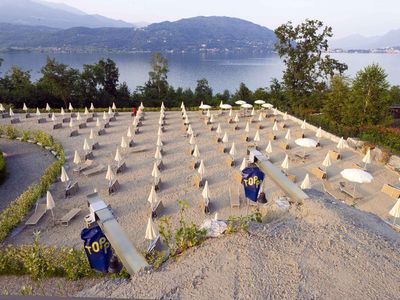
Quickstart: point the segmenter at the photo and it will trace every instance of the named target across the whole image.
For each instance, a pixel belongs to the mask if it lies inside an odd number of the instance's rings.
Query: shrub
[[[3,154],[0,149],[0,184],[5,180],[6,176],[6,162]]]
[[[247,231],[249,223],[252,222],[261,222],[261,213],[259,212],[255,212],[255,213],[248,215],[235,217],[237,216],[230,216],[228,219],[226,232],[229,234],[230,233],[234,233],[242,230]]]

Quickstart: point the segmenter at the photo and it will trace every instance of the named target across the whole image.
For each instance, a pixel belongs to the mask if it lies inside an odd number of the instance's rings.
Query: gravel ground
[[[45,170],[54,160],[54,156],[48,151],[36,145],[0,138],[0,149],[5,153],[6,159],[8,176],[4,183],[0,187],[0,210],[4,209],[9,203],[17,198],[21,193],[25,191],[28,186],[39,179]]]

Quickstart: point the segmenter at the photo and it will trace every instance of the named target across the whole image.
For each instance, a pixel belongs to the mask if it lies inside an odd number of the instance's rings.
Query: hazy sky
[[[368,36],[382,34],[392,29],[400,29],[400,0],[199,0],[88,0],[46,0],[53,2],[62,2],[92,14],[96,13],[109,17],[124,20],[130,22],[157,22],[167,20],[171,21],[200,15],[209,16],[228,16],[242,18],[273,29],[286,21],[291,20],[296,23],[306,18],[318,18],[333,27],[335,37],[342,37],[350,34],[357,33]]]

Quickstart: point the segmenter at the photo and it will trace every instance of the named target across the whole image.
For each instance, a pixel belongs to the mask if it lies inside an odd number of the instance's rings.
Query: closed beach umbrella
[[[306,129],[306,120],[304,119],[301,125],[301,129],[303,130]]]
[[[336,148],[340,150],[339,151],[345,148],[345,142],[343,138],[344,137],[341,137],[336,147],[338,147]]]
[[[315,135],[318,139],[319,140],[322,136],[322,131],[321,127],[319,127],[316,132],[316,135]]]
[[[132,137],[132,133],[131,128],[129,125],[127,133],[127,137],[130,137],[128,138]]]
[[[202,160],[201,160],[198,170],[198,172],[202,180],[204,178],[206,170],[205,169],[204,161]]]
[[[285,112],[283,118],[283,120],[287,121],[286,120],[288,119],[287,112]]]
[[[396,218],[400,218],[400,198],[399,198],[396,203],[389,212],[390,215],[394,217],[394,225],[395,223]]]
[[[222,131],[220,123],[219,123],[217,127],[216,132],[218,135],[222,133]]]
[[[162,135],[162,128],[160,125],[158,129],[157,135],[160,136]],[[191,128],[191,127],[190,126],[190,128]]]
[[[72,128],[74,126],[73,121],[72,117],[71,119],[70,117],[69,127]]]
[[[249,133],[250,129],[250,125],[249,122],[247,122],[245,128],[244,132],[245,131],[247,133]]]
[[[84,139],[83,150],[85,151],[89,151],[90,149],[90,147],[88,143],[86,138]]]
[[[150,218],[149,216],[148,221],[145,234],[145,239],[150,240],[155,240],[158,236],[159,235],[154,223],[151,216]]]
[[[105,110],[103,113],[103,120],[107,120],[107,116]]]
[[[254,106],[251,112],[251,116],[255,116],[255,111]]]
[[[244,170],[248,165],[246,157],[245,159],[244,157],[240,166],[240,171]]]
[[[228,143],[229,140],[227,132],[225,132],[223,137],[222,140],[223,143]]]
[[[239,123],[239,116],[236,112],[234,120],[235,123]]]
[[[191,135],[193,134],[192,126],[189,124],[187,132],[190,136]]]
[[[121,144],[120,145],[122,149],[126,149],[128,146],[127,142],[126,141],[124,136],[122,136],[121,139]]]
[[[91,127],[89,138],[91,140],[95,139],[94,138],[94,132],[92,128]]]
[[[9,115],[11,116],[15,116],[14,115],[12,108],[10,107],[9,111]]]
[[[54,113],[52,113],[51,119],[54,123],[55,122],[57,118],[56,117]]]
[[[260,122],[262,122],[263,118],[261,111],[258,118],[259,123]]]
[[[236,103],[234,104],[241,105],[246,104],[246,102],[242,100],[238,100],[234,102]]]
[[[100,127],[101,125],[100,119],[98,117],[96,120],[96,127]]]
[[[91,103],[90,108],[91,111],[95,111],[93,110],[95,109],[93,103]]]
[[[328,152],[325,157],[324,162],[323,160],[322,164],[325,168],[325,170],[332,165],[330,154],[329,152]]]
[[[61,116],[64,116],[65,114],[64,108],[62,106],[60,112]]]
[[[162,159],[162,155],[159,147],[157,147],[156,150],[154,157],[155,159],[160,160]]]
[[[114,177],[113,171],[112,170],[111,165],[108,165],[107,172],[105,178],[106,179],[109,181],[112,181]]]
[[[41,114],[39,108],[37,108],[36,111],[36,116],[40,116]]]
[[[63,166],[61,168],[61,182],[65,182],[69,181],[69,178]]]
[[[191,135],[189,142],[190,145],[194,145],[195,144],[195,140],[194,135]]]
[[[116,110],[117,108],[114,102],[112,104],[112,110]]]
[[[208,185],[208,181],[206,181],[203,189],[202,194],[203,199],[209,199],[210,197],[210,193]]]
[[[69,110],[72,111],[73,109],[73,107],[71,103],[69,103]]]
[[[257,100],[253,103],[260,105],[265,104],[265,101],[263,100]]]
[[[285,158],[281,165],[282,168],[286,170],[289,168],[289,158],[287,154],[286,154]]]
[[[278,131],[278,126],[276,121],[275,120],[272,130],[274,131]]]
[[[290,141],[291,137],[291,133],[290,129],[288,129],[286,135],[285,134],[285,139],[288,141]]]
[[[302,182],[300,187],[304,190],[305,189],[309,189],[311,188],[311,184],[309,176],[309,174],[307,173],[303,181]]]
[[[237,153],[235,145],[235,142],[233,142],[229,153],[233,158],[235,157]]]
[[[259,142],[261,140],[260,137],[259,130],[257,130],[253,140],[255,141],[253,142]]]
[[[157,178],[159,178],[161,174],[157,166],[157,165],[156,161],[153,166],[152,175],[152,177]]]
[[[161,109],[164,110],[165,108],[164,102],[162,101],[161,105]],[[113,109],[114,109],[114,108],[113,107]]]
[[[269,140],[268,144],[265,150],[267,152],[265,153],[271,154],[272,152],[272,144],[270,140]]]
[[[229,112],[229,117],[232,117],[233,114],[232,107]]]
[[[200,157],[200,154],[197,144],[195,144],[193,154],[192,153],[193,157],[198,158]]]
[[[77,150],[75,150],[74,155],[73,163],[77,165],[81,163],[81,159]]]
[[[158,204],[158,200],[157,195],[155,189],[155,188],[154,184],[151,188],[150,195],[149,193],[148,201],[150,204],[152,209]]]
[[[86,108],[85,106],[84,115],[88,115],[89,113],[87,106]]]
[[[365,166],[366,168],[366,165],[371,163],[372,161],[371,157],[371,153],[370,149],[368,149],[365,155],[362,160],[365,164],[364,168]]]
[[[158,136],[156,144],[156,146],[161,147],[163,146],[163,144],[161,140],[161,136]]]
[[[209,120],[211,124],[215,122],[213,113],[210,117],[210,120]]]
[[[80,114],[81,113],[77,112],[76,120],[79,121],[82,119]]]
[[[48,113],[51,109],[51,108],[47,102],[46,104],[46,108],[45,108],[47,112],[48,110]]]
[[[112,110],[110,106],[108,109],[108,114],[111,115],[112,114]]]
[[[28,109],[25,103],[23,103],[23,109],[25,112],[29,110]]]
[[[0,103],[0,111],[4,112],[5,110],[4,106],[2,106],[4,105]]]
[[[53,208],[55,208],[55,203],[52,195],[49,190],[48,192],[47,190],[46,201],[46,210],[51,210],[52,216],[54,221],[54,217]]]
[[[119,149],[117,146],[116,153],[114,159],[115,161],[119,163],[120,162],[122,161],[122,157],[120,153]]]

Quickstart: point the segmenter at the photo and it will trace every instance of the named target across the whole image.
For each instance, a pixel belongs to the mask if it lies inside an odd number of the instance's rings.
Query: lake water
[[[167,55],[170,71],[168,75],[168,82],[175,87],[194,88],[198,79],[207,78],[215,93],[227,89],[233,92],[239,87],[240,82],[244,82],[250,89],[268,86],[272,78],[281,78],[284,65],[276,54],[265,55],[261,57],[233,55],[174,54],[176,55]],[[0,53],[0,57],[4,59],[1,69],[2,75],[11,65],[16,65],[25,70],[31,70],[33,81],[41,77],[40,70],[45,63],[47,55],[75,68],[81,69],[83,64],[91,64],[103,57],[110,57],[116,62],[120,72],[120,81],[126,81],[132,91],[139,85],[143,85],[148,78],[148,73],[150,69],[150,54],[56,54],[34,53]],[[400,55],[382,54],[357,54],[341,53],[330,55],[349,65],[347,75],[354,76],[357,71],[369,64],[378,63],[385,69],[388,75],[388,81],[392,84],[400,85]]]

